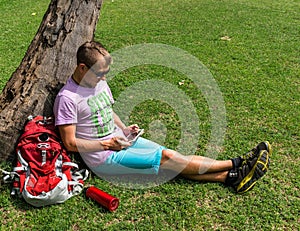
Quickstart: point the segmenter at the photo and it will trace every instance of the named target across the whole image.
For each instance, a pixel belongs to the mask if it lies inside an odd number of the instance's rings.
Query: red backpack
[[[78,194],[82,191],[84,181],[88,175],[88,171],[84,169],[79,171],[77,164],[73,163],[67,153],[65,148],[63,146],[57,131],[54,125],[52,118],[45,118],[41,116],[34,117],[30,116],[28,121],[25,126],[24,131],[18,140],[16,149],[17,159],[16,165],[10,175],[14,177],[12,195],[18,195],[22,197],[30,204],[37,207],[58,203],[62,203],[71,197]]]

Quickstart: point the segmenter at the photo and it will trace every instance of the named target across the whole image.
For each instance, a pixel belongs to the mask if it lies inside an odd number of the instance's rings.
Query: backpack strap
[[[0,169],[0,170],[4,176],[3,177],[3,182],[5,183],[9,183],[13,182],[16,177],[19,177],[19,174],[16,172],[15,171],[9,172],[2,169]]]
[[[28,164],[22,157],[19,150],[18,149],[18,153],[17,151],[19,162],[20,162],[22,166],[14,167],[12,172],[9,172],[2,169],[0,169],[4,176],[3,179],[4,183],[10,183],[14,181],[14,180],[20,176],[17,172],[20,171],[27,171]]]
[[[87,169],[83,169],[79,171],[72,172],[72,179],[76,181],[82,180],[84,181],[88,178],[89,172]]]
[[[21,154],[20,150],[17,151],[18,159],[19,161],[22,166],[23,168],[24,166],[24,171],[26,171],[28,166],[28,164],[24,159]]]
[[[68,166],[73,167],[77,169],[78,169],[78,165],[76,163],[72,162],[65,162],[64,161],[63,166]]]
[[[72,185],[72,195],[78,195],[83,189],[83,182],[88,178],[89,172],[88,170],[84,169],[83,169],[79,171],[72,172],[72,181],[69,181],[68,183],[71,187]]]

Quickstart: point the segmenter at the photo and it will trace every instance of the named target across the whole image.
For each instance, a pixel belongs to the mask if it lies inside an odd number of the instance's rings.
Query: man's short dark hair
[[[103,45],[101,43],[94,41],[89,41],[87,42],[86,42],[79,47],[77,51],[77,65],[81,63],[82,63],[88,66],[89,67],[93,66],[98,60],[98,55],[100,54],[107,60],[109,64],[112,62],[112,59],[110,55]]]

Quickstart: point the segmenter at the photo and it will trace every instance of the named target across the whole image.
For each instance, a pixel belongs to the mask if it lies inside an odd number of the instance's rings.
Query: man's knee
[[[172,150],[166,149],[162,151],[162,156],[160,164],[161,165],[168,161],[168,160],[172,159],[173,155],[174,157],[174,152]]]

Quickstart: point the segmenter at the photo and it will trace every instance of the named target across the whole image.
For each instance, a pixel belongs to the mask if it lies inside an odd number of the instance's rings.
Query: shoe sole
[[[267,171],[270,163],[269,154],[268,150],[262,150],[259,155],[258,159],[254,166],[252,168],[248,175],[244,177],[244,178],[240,183],[236,189],[238,193],[243,193],[247,192],[253,188],[259,178],[260,179]]]

